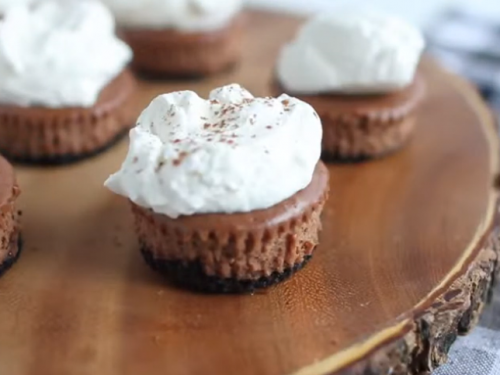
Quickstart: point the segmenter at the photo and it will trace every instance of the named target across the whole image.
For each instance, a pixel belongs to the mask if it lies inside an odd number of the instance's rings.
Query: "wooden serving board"
[[[146,267],[139,254],[127,201],[109,193],[102,185],[105,178],[119,167],[128,147],[125,141],[103,155],[79,164],[57,168],[16,168],[21,186],[25,248],[19,262],[0,281],[0,375],[40,375],[237,374],[241,375],[400,374],[426,372],[442,362],[457,333],[465,333],[473,326],[492,285],[498,255],[496,174],[498,165],[498,148],[493,118],[470,86],[427,61],[423,67],[429,87],[428,98],[421,109],[415,138],[403,152],[381,160],[363,164],[331,166],[331,198],[325,210],[323,239],[311,263],[291,280],[256,295],[230,296],[199,295],[173,288]],[[212,87],[237,81],[258,95],[265,95],[279,46],[292,36],[300,21],[276,15],[250,12],[244,62],[237,71],[201,82],[156,83],[142,81],[135,105],[138,112],[157,94],[178,89],[194,89],[205,96]]]

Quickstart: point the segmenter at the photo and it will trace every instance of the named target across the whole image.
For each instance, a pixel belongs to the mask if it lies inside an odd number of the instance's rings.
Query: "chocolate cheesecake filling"
[[[0,275],[8,269],[17,259],[19,255],[21,247],[20,234],[19,215],[15,204],[16,200],[20,193],[20,190],[16,182],[13,169],[9,163],[4,158],[0,157]]]
[[[134,123],[136,114],[131,106],[132,94],[135,88],[135,80],[130,72],[125,70],[103,89],[95,105],[90,108],[69,108],[21,107],[6,105],[0,105],[0,152],[12,161],[42,164],[58,164],[75,161],[95,154],[110,146],[123,136]]]
[[[311,183],[305,188],[284,201],[270,208],[246,213],[223,214],[200,214],[172,219],[132,203],[136,227],[142,252],[147,263],[153,268],[177,283],[194,289],[212,292],[242,292],[249,291],[281,281],[302,267],[310,258],[319,241],[318,237],[321,226],[320,215],[329,191],[328,170],[320,161],[315,170]]]
[[[158,77],[164,77],[195,78],[217,73],[228,69],[240,60],[242,49],[242,37],[244,26],[244,17],[240,15],[234,19],[232,23],[222,29],[213,31],[188,33],[178,31],[171,29],[158,30],[144,29],[130,29],[124,28],[118,31],[122,39],[134,50],[134,58],[132,64],[133,69],[147,76]]]
[[[408,141],[413,131],[416,120],[416,111],[425,94],[425,83],[421,72],[418,72],[412,84],[401,90],[392,93],[372,95],[344,95],[338,94],[302,95],[291,92],[286,92],[308,103],[316,110],[322,121],[323,131],[322,149],[324,158],[329,159],[348,161],[353,161],[382,156],[398,149]],[[284,92],[284,88],[276,80],[272,85],[273,94],[278,95]]]

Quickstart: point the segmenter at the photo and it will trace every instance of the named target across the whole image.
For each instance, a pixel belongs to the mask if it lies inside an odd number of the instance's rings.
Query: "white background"
[[[343,0],[247,0],[249,5],[258,7],[298,13],[312,13],[324,10],[333,9],[337,6],[344,4],[363,4],[382,9],[397,14],[422,27],[426,26],[441,11],[451,6],[466,8],[471,11],[483,14],[487,17],[500,22],[500,0],[351,0],[347,1]]]

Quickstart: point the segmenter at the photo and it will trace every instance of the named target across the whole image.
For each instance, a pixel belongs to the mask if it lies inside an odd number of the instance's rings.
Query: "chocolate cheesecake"
[[[419,28],[396,16],[372,9],[344,6],[338,8],[335,12],[320,14],[308,20],[293,39],[281,49],[275,71],[275,81],[271,83],[273,94],[287,93],[310,104],[321,117],[323,129],[322,158],[329,161],[356,161],[381,157],[401,148],[410,138],[415,127],[418,107],[424,97],[425,89],[420,63],[425,46],[425,39]]]
[[[11,46],[0,50],[0,64],[10,68],[0,70],[0,153],[12,161],[41,164],[58,164],[75,161],[95,154],[107,148],[123,135],[134,123],[136,114],[129,112],[133,109],[131,103],[135,80],[127,67],[132,58],[132,50],[116,36],[113,15],[99,0],[75,1],[46,0],[34,6],[21,4],[5,14],[5,18],[0,24],[0,44]]]
[[[50,108],[34,106],[26,107],[20,107],[12,105],[0,105],[0,152],[9,159],[16,162],[43,164],[62,164],[79,160],[95,155],[111,146],[125,135],[134,123],[136,115],[133,111],[132,100],[135,87],[135,80],[130,71],[126,70],[120,74],[102,90],[96,103],[91,108]]]
[[[130,133],[129,151],[120,169],[106,180],[105,186],[115,193],[124,196],[131,204],[141,251],[149,266],[180,286],[206,292],[229,293],[249,292],[282,281],[304,266],[318,244],[321,225],[320,216],[329,192],[328,170],[320,160],[322,131],[319,116],[309,104],[286,95],[275,98],[256,97],[236,83],[212,90],[206,100],[191,91],[175,92],[157,96],[141,114],[134,129]]]
[[[316,110],[322,121],[323,128],[322,151],[323,159],[337,161],[359,161],[384,156],[401,148],[410,138],[415,126],[417,110],[425,95],[425,84],[422,72],[418,72],[413,83],[402,90],[384,94],[362,95],[330,94],[307,95],[293,94],[298,98],[310,104]],[[284,92],[283,87],[276,80],[272,85],[273,95],[278,95]]]
[[[12,166],[2,157],[0,157],[0,276],[15,263],[19,256],[21,249],[21,241],[19,219],[19,213],[16,208],[16,200],[20,193],[20,190],[16,182]]]
[[[221,29],[199,32],[183,32],[172,29],[145,29],[121,28],[118,33],[126,43],[130,45],[134,53],[132,64],[134,70],[146,76],[162,78],[195,78],[207,76],[225,71],[235,65],[240,60],[242,49],[242,36],[244,28],[244,17],[239,15],[230,24]]]
[[[315,170],[311,183],[305,188],[286,200],[268,209],[252,211],[247,213],[223,214],[201,214],[181,217],[174,219],[161,215],[132,203],[136,229],[139,239],[142,253],[147,263],[155,270],[163,274],[175,283],[200,291],[221,293],[248,292],[271,285],[284,280],[303,267],[312,256],[319,241],[318,235],[321,228],[320,215],[329,193],[328,171],[323,163],[319,162]]]

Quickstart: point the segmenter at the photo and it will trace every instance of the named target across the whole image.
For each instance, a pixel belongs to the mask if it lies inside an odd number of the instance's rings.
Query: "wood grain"
[[[331,166],[331,199],[325,212],[322,242],[311,263],[291,280],[259,294],[242,296],[203,296],[172,288],[142,264],[127,202],[102,188],[103,179],[118,168],[126,152],[126,141],[97,158],[72,166],[50,169],[16,168],[21,186],[25,248],[17,265],[0,280],[0,374],[38,375],[219,374],[387,374],[415,374],[429,370],[442,362],[456,334],[467,332],[474,324],[494,279],[499,249],[496,227],[497,193],[493,184],[498,168],[498,148],[492,117],[473,90],[466,84],[429,62],[423,65],[430,93],[419,115],[416,137],[402,153],[367,164]],[[178,89],[194,89],[205,96],[212,87],[237,81],[258,95],[265,95],[279,46],[292,35],[299,21],[271,14],[250,13],[244,61],[237,71],[202,82],[142,83],[135,103],[137,112],[157,94]]]

